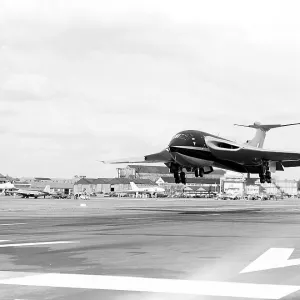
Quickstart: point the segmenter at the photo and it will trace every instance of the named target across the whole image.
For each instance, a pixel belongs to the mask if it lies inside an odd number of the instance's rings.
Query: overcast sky
[[[116,177],[116,166],[101,165],[96,160],[141,156],[162,150],[179,130],[197,129],[244,141],[255,135],[252,129],[234,127],[233,123],[251,124],[255,121],[280,123],[300,121],[300,22],[298,1],[223,1],[187,1],[139,0],[133,1],[43,0],[1,0],[0,5],[0,155],[0,173],[18,176],[72,177],[76,175],[85,175],[89,177]],[[300,151],[300,126],[272,130],[266,137],[265,147],[270,148]],[[280,178],[300,178],[300,168],[286,170]]]

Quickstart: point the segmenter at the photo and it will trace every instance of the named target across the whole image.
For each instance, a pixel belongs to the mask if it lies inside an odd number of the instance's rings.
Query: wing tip
[[[100,163],[106,164],[108,162],[101,160],[95,160]]]

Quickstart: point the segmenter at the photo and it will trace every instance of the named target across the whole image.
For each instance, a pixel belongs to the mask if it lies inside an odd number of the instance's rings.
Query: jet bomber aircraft
[[[194,172],[195,177],[201,177],[212,172],[214,167],[242,173],[255,174],[259,174],[261,183],[271,183],[271,173],[278,171],[284,171],[284,167],[296,167],[300,166],[300,153],[262,149],[266,135],[269,130],[276,128],[300,124],[300,123],[284,124],[263,124],[256,122],[252,125],[245,125],[233,124],[239,126],[248,127],[256,129],[256,133],[253,139],[249,140],[242,144],[204,132],[195,130],[187,130],[177,133],[170,142],[167,148],[160,152],[144,156],[143,158],[133,159],[125,159],[110,161],[101,161],[104,163],[111,163],[115,164],[126,163],[154,163],[161,162],[165,164],[174,175],[175,183],[181,183],[186,184],[186,172]]]

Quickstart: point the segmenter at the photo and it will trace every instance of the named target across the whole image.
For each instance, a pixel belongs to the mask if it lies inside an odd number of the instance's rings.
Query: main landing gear
[[[264,182],[271,183],[271,173],[269,169],[269,162],[267,161],[263,161],[261,168],[261,172],[259,173],[260,179],[260,183],[266,183]]]
[[[182,184],[186,184],[186,174],[182,169],[181,167],[174,165],[172,165],[170,169],[170,172],[174,174],[175,183],[177,184],[182,183]],[[196,168],[194,169],[195,175],[195,177],[203,177],[204,175],[204,169],[202,168]],[[192,168],[187,168],[188,173],[189,172],[192,171]]]

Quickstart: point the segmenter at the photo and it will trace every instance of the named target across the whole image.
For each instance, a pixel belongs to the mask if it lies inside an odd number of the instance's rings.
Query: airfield
[[[174,199],[166,198],[150,199],[110,198],[94,198],[87,200],[24,199],[9,197],[0,197],[0,300],[22,299],[26,300],[55,299],[81,300],[112,299],[132,300],[201,299],[300,299],[300,199],[289,199],[274,201],[237,201],[206,199]]]

